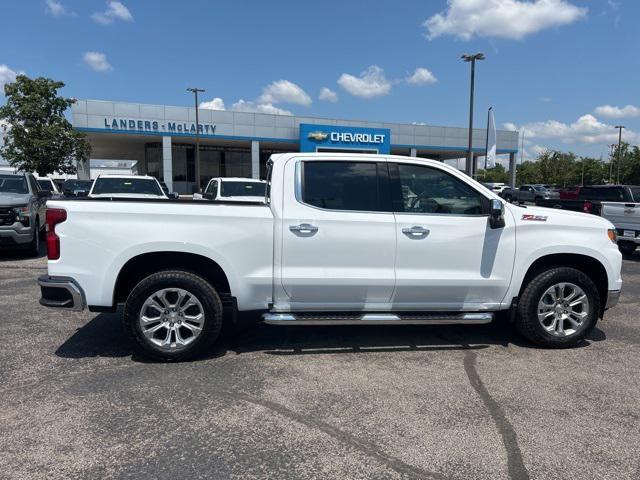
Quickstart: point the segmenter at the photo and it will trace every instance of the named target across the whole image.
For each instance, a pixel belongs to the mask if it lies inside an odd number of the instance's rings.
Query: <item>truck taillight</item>
[[[583,204],[583,212],[586,213],[591,213],[593,208],[593,206],[592,202],[588,201],[585,201]]]
[[[65,209],[52,208],[48,208],[46,212],[46,237],[48,260],[56,260],[60,258],[60,240],[55,231],[55,226],[63,222],[67,219],[67,213]]]

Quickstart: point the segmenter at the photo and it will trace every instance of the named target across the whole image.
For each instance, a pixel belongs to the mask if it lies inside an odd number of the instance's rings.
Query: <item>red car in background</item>
[[[579,186],[574,186],[570,187],[566,187],[559,189],[560,199],[577,199],[581,188],[583,188]]]

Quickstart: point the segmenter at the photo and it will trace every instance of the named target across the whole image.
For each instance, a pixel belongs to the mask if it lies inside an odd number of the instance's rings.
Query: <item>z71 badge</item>
[[[547,216],[528,214],[523,214],[521,219],[523,220],[532,221],[543,221],[543,222],[547,221]]]

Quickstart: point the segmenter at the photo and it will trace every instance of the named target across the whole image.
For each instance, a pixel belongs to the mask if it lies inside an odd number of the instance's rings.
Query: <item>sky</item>
[[[204,89],[202,108],[288,113],[333,118],[399,122],[466,127],[468,121],[469,65],[460,60],[461,53],[483,52],[487,58],[476,65],[475,127],[486,127],[486,110],[493,105],[498,128],[524,130],[525,160],[548,148],[607,158],[610,144],[618,141],[615,125],[624,124],[623,139],[633,144],[640,144],[640,37],[635,30],[640,16],[640,0],[349,0],[316,2],[219,0],[148,1],[58,0],[0,1],[0,86],[15,79],[15,75],[44,76],[65,82],[63,94],[70,97],[191,106],[194,98],[185,89],[193,85]]]

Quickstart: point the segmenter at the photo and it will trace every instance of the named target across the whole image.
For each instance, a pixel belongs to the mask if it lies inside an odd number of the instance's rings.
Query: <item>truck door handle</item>
[[[425,238],[429,234],[430,230],[420,226],[413,226],[411,227],[406,227],[402,228],[402,233],[411,238]]]
[[[289,229],[291,232],[303,234],[310,234],[314,233],[318,231],[318,227],[307,223],[301,223],[303,224],[289,226]]]

